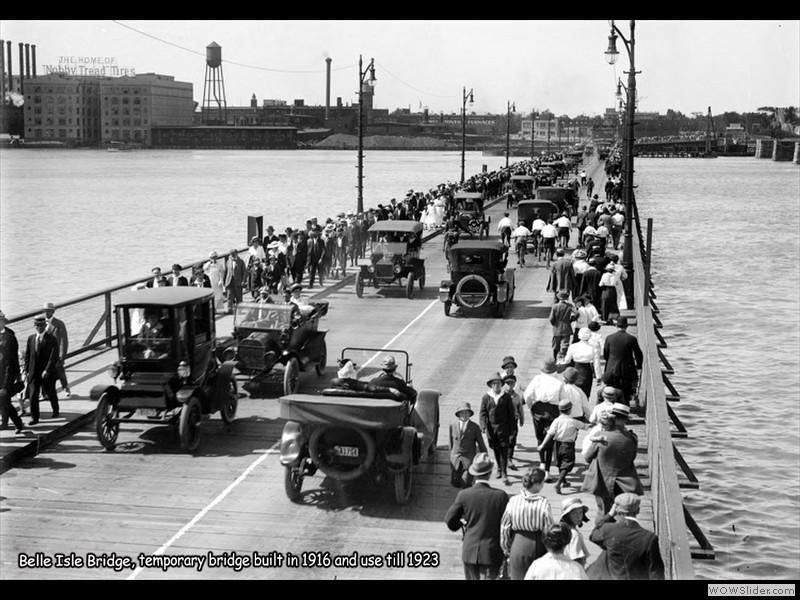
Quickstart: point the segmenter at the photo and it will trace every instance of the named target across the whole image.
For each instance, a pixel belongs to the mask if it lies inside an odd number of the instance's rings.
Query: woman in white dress
[[[423,214],[423,223],[426,230],[431,230],[435,229],[437,225],[436,216],[434,205],[432,201],[428,203],[428,204]]]
[[[611,263],[614,267],[615,281],[615,285],[617,293],[617,304],[620,311],[628,309],[627,302],[624,290],[623,281],[628,278],[624,267],[619,264],[619,256],[614,254],[611,258]]]
[[[436,228],[441,228],[443,224],[445,209],[445,205],[444,201],[441,196],[437,196],[433,201],[433,204],[435,216],[435,224]]]

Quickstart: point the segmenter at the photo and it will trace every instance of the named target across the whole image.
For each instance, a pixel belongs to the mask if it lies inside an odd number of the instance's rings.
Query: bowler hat
[[[583,514],[582,519],[584,523],[589,521],[587,515],[589,508],[584,505],[580,497],[576,496],[570,496],[562,501],[561,510],[561,518],[565,517],[569,513],[574,510],[579,508],[583,510]]]
[[[510,365],[515,368],[519,367],[515,361],[514,357],[509,355],[504,357],[501,365],[503,369]]]
[[[466,402],[461,402],[457,407],[454,413],[457,417],[459,413],[464,412],[469,412],[471,417],[475,414],[471,407],[470,403]]]
[[[616,496],[614,500],[614,504],[616,508],[615,512],[634,515],[639,513],[641,502],[641,497],[636,494],[626,492]]]
[[[628,320],[626,316],[620,316],[617,320],[617,327],[620,328],[627,328],[628,326]]]
[[[476,477],[491,474],[494,464],[490,459],[488,454],[484,452],[476,454],[476,455],[471,466],[469,468],[469,473]]]

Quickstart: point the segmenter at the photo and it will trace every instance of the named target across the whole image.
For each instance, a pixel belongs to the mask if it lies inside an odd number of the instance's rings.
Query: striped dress
[[[523,580],[528,568],[534,560],[545,554],[546,550],[542,541],[542,532],[550,525],[554,523],[549,502],[542,496],[524,491],[511,498],[508,503],[501,521],[501,546],[508,559],[510,578],[514,580]]]

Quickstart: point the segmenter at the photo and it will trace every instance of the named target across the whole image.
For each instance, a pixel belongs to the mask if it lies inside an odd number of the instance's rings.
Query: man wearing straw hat
[[[469,470],[478,452],[487,452],[479,425],[470,419],[474,414],[469,402],[461,402],[454,411],[458,420],[450,425],[450,447],[451,485],[458,488],[470,487],[473,482],[473,477]]]
[[[503,515],[509,500],[506,492],[491,487],[488,480],[494,467],[487,453],[478,453],[468,471],[476,478],[472,487],[459,491],[454,502],[446,512],[445,523],[451,531],[463,530],[462,555],[466,580],[497,579],[504,557],[500,542],[500,528]]]

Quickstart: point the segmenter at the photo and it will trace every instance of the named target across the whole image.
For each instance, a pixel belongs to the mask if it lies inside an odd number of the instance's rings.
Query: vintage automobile
[[[332,479],[342,482],[350,482],[362,477],[373,477],[377,480],[391,479],[394,485],[394,494],[397,504],[405,504],[410,500],[413,466],[419,464],[424,456],[433,454],[436,448],[440,421],[439,408],[439,392],[431,389],[413,390],[408,394],[369,382],[380,372],[382,360],[388,356],[393,357],[397,365],[397,372],[411,386],[409,357],[406,351],[366,348],[344,348],[339,363],[351,362],[352,372],[348,378],[335,378],[319,395],[293,394],[281,398],[281,417],[286,419],[280,443],[280,462],[285,468],[285,492],[290,500],[299,501],[305,477],[312,476],[319,470]]]
[[[544,186],[537,189],[535,195],[536,200],[541,200],[553,202],[557,207],[559,212],[568,211],[570,215],[575,215],[578,202],[578,198],[573,189],[568,187],[556,186]]]
[[[531,230],[531,226],[537,215],[545,221],[551,216],[555,216],[559,214],[558,206],[549,200],[522,200],[517,207],[517,219],[522,220],[527,228]]]
[[[122,292],[116,300],[114,309],[118,340],[118,359],[109,370],[115,384],[96,385],[90,390],[91,398],[97,401],[94,424],[96,434],[102,446],[114,450],[121,423],[177,424],[181,447],[193,453],[199,446],[203,417],[219,411],[226,425],[234,421],[238,404],[238,392],[233,361],[220,362],[215,354],[215,317],[213,292],[207,288],[185,287],[165,287]]]
[[[488,238],[491,218],[486,216],[483,210],[483,192],[474,192],[458,191],[454,194],[451,212],[454,221],[459,228],[461,230],[473,237],[477,236],[480,240],[485,236]]]
[[[327,350],[325,337],[328,330],[319,330],[319,321],[328,311],[328,301],[310,301],[302,306],[289,302],[263,303],[242,302],[235,307],[233,332],[231,337],[220,341],[218,353],[223,361],[233,361],[241,372],[251,377],[265,378],[277,368],[282,370],[283,393],[292,394],[298,390],[300,372],[309,370],[313,367],[318,376],[322,376],[326,368]]]
[[[505,314],[506,305],[513,302],[515,291],[515,269],[507,266],[509,248],[503,242],[485,240],[481,241],[461,241],[450,248],[448,258],[450,266],[450,278],[441,282],[438,298],[443,302],[445,315],[449,316],[453,303],[465,310],[472,310],[484,307],[494,307],[495,315],[501,317]]]
[[[358,260],[359,270],[356,275],[355,283],[356,293],[359,298],[363,297],[364,287],[368,281],[376,288],[382,285],[390,285],[396,282],[401,286],[405,285],[406,296],[410,299],[413,295],[415,282],[418,282],[420,291],[424,289],[426,273],[424,259],[419,256],[422,244],[423,226],[420,222],[408,220],[379,220],[368,229],[370,256]]]
[[[511,208],[521,200],[533,198],[535,183],[535,177],[531,175],[514,175],[509,178],[509,183],[507,203],[507,207]]]

